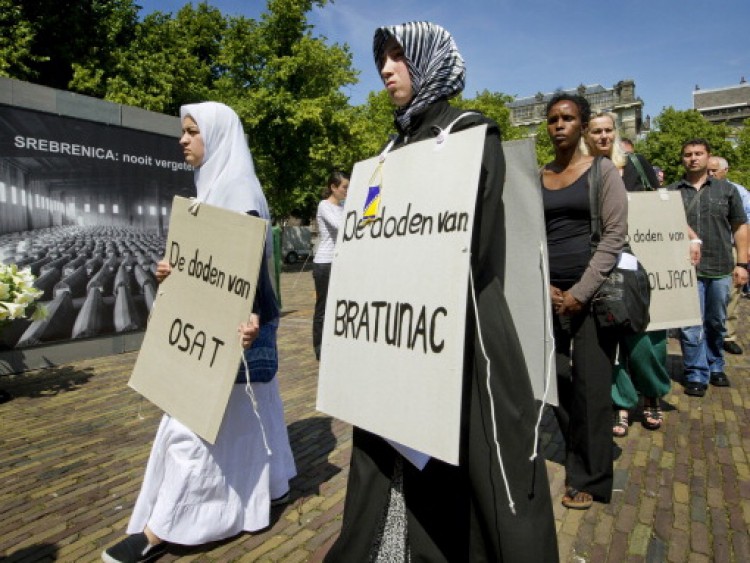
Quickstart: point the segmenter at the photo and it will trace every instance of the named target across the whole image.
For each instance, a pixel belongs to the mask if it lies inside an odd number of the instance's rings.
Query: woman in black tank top
[[[589,120],[590,107],[583,97],[563,93],[553,97],[547,107],[547,129],[555,149],[555,158],[543,168],[541,176],[549,259],[551,301],[554,309],[554,331],[558,380],[559,407],[554,409],[566,440],[566,491],[562,499],[562,505],[574,509],[588,509],[594,501],[609,502],[612,490],[613,463],[611,441],[611,374],[616,344],[616,338],[598,327],[590,310],[589,301],[613,266],[627,230],[625,216],[627,203],[623,184],[611,162],[602,167],[600,215],[602,219],[602,236],[593,253],[591,246],[589,188],[588,171],[594,158],[581,152],[581,139]]]

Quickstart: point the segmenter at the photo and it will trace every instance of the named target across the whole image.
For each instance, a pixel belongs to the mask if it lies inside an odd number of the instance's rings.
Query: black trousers
[[[313,327],[312,331],[313,345],[317,359],[320,359],[321,346],[326,304],[328,288],[330,277],[331,263],[313,263],[313,275],[316,294],[316,298],[313,321]]]
[[[592,314],[585,312],[573,317],[554,316],[554,328],[559,406],[554,410],[566,441],[566,485],[590,494],[599,502],[610,502],[613,481],[612,402],[611,396],[612,374],[617,341],[616,336],[608,331],[599,329]]]

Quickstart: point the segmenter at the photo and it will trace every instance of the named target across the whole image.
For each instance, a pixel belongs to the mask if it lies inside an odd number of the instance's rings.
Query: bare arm
[[[614,267],[624,244],[627,233],[627,193],[619,173],[613,164],[607,159],[602,159],[601,164],[602,182],[600,194],[601,202],[601,238],[580,280],[569,289],[571,299],[565,299],[567,313],[572,314],[581,309],[580,305],[587,303],[604,281],[609,273]],[[576,308],[573,301],[577,301],[579,306]]]
[[[748,256],[748,228],[746,224],[743,223],[739,224],[733,224],[735,246],[737,257]],[[739,266],[735,266],[733,273],[733,281],[735,286],[743,285],[748,282],[748,272],[747,268]]]

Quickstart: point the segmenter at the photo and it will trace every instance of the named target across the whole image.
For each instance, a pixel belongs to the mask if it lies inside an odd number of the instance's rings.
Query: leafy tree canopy
[[[46,58],[32,52],[35,38],[34,25],[24,17],[21,6],[13,0],[0,0],[0,76],[12,77],[20,79],[27,79],[34,78],[36,74],[32,66],[45,62]]]
[[[9,76],[24,80],[29,80],[55,88],[68,89],[73,75],[74,64],[99,64],[105,67],[110,64],[110,50],[114,46],[128,43],[133,37],[137,23],[137,7],[132,0],[27,0],[14,1],[0,0],[4,4],[11,4],[11,8],[0,4],[0,21],[2,25],[0,55],[0,67],[7,67]],[[12,46],[6,58],[5,44]]]
[[[537,126],[535,138],[536,138],[536,144],[537,162],[540,168],[554,159],[555,154],[553,145],[548,133],[546,121],[544,121]]]
[[[461,96],[451,100],[452,105],[468,111],[472,110],[481,112],[486,116],[494,120],[500,127],[503,140],[510,140],[523,138],[525,135],[525,130],[519,127],[513,126],[510,119],[510,110],[505,104],[512,101],[514,97],[498,92],[491,92],[486,89],[478,93],[474,99],[466,99]]]
[[[735,151],[735,157],[734,162],[730,161],[729,179],[747,188],[750,188],[750,119],[746,119],[743,124],[744,127],[739,130],[736,135],[737,145]]]
[[[679,111],[670,107],[664,110],[655,120],[655,130],[648,135],[645,140],[636,144],[636,150],[645,156],[652,165],[661,167],[665,173],[665,181],[669,183],[677,181],[684,173],[681,161],[681,149],[683,142],[691,139],[700,138],[705,139],[710,145],[713,153],[725,157],[731,163],[734,159],[734,151],[731,144],[727,139],[730,135],[730,129],[725,125],[715,125],[710,123],[696,110]]]
[[[228,25],[222,13],[204,2],[194,8],[188,3],[174,17],[160,12],[150,14],[136,27],[132,41],[116,44],[107,61],[91,60],[73,63],[74,75],[70,85],[71,89],[111,101],[175,115],[184,102],[210,99],[213,83],[222,70],[216,59],[221,51],[223,35]]]

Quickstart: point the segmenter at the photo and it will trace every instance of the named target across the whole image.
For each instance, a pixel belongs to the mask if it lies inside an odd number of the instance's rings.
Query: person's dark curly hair
[[[559,102],[564,101],[569,101],[575,104],[578,108],[582,124],[586,127],[590,121],[591,113],[590,105],[587,99],[577,94],[572,94],[564,92],[554,94],[547,104],[545,114],[548,115],[552,107]]]

